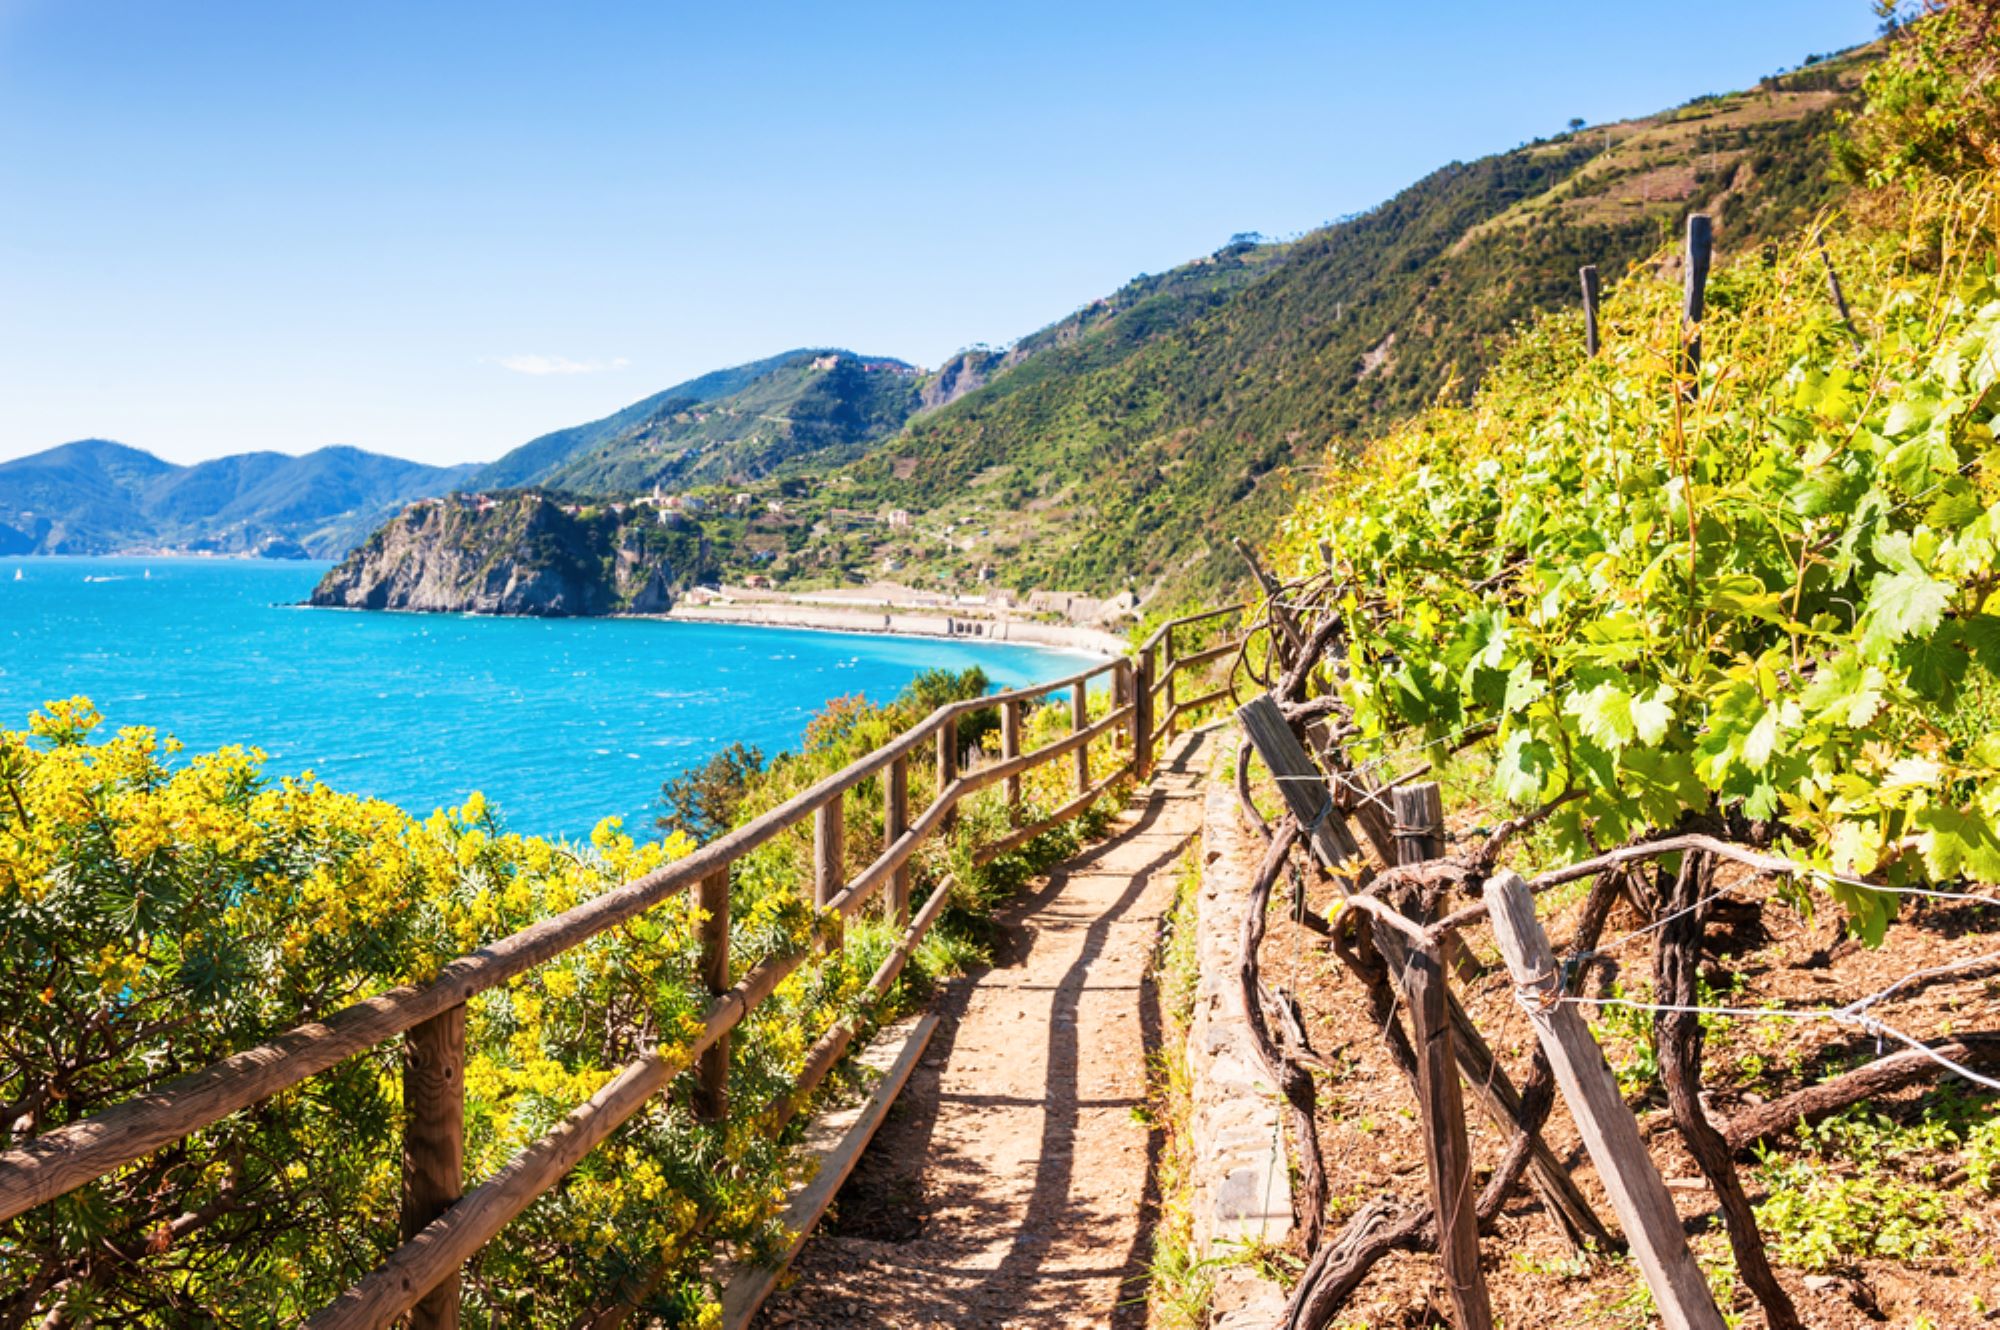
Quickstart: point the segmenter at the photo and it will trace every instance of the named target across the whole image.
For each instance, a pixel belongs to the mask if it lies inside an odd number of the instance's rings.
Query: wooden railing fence
[[[1183,717],[1228,695],[1227,687],[1179,700],[1176,680],[1239,649],[1238,639],[1178,656],[1176,633],[1243,611],[1237,604],[1165,622],[1130,657],[1107,661],[1050,682],[943,706],[896,738],[784,803],[675,862],[453,961],[431,983],[393,988],[83,1120],[51,1129],[0,1156],[0,1223],[27,1212],[402,1035],[405,1111],[401,1247],[306,1324],[319,1330],[385,1326],[406,1314],[419,1330],[458,1324],[460,1267],[678,1076],[691,1071],[696,1112],[712,1121],[728,1111],[729,1035],[813,950],[764,959],[731,982],[728,887],[733,862],[810,818],[814,839],[813,900],[850,918],[886,887],[885,913],[906,928],[869,983],[871,998],[884,996],[944,908],[953,882],[939,881],[912,918],[912,855],[928,838],[953,829],[957,805],[978,790],[1003,782],[1012,830],[974,852],[975,863],[987,863],[1083,813],[1121,777],[1145,778]],[[554,1129],[468,1191],[463,1184],[466,1003],[690,889],[702,911],[702,976],[712,993],[700,1035],[688,1047],[654,1052],[629,1064]],[[884,850],[849,880],[845,878],[843,802],[865,779],[879,775],[884,800]],[[782,1123],[804,1103],[862,1030],[851,1016],[823,1033],[772,1119]],[[1048,816],[1023,824],[1021,775],[1070,754],[1076,795]],[[961,765],[959,719],[996,705],[1003,716],[1000,759],[967,771]],[[1026,705],[1065,690],[1069,691],[1070,733],[1038,750],[1019,751]],[[909,763],[927,747],[935,751],[937,797],[913,819],[909,807]],[[1092,783],[1089,747],[1102,741],[1120,745],[1126,756],[1109,774]],[[1110,707],[1095,723],[1089,720],[1090,685],[1107,677]]]

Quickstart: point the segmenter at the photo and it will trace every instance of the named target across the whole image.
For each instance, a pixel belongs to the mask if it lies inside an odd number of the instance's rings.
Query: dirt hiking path
[[[1158,1002],[1147,972],[1172,895],[1176,862],[1201,825],[1207,735],[1180,739],[1104,840],[1029,888],[1000,915],[996,964],[937,995],[943,1023],[894,1110],[841,1192],[836,1208],[794,1263],[792,1288],[772,1298],[755,1324],[760,1327],[877,1327],[1000,1330],[1011,1327],[1144,1327],[1147,1319],[1144,1277],[1156,1204],[1156,1138],[1135,1112],[1145,1104],[1147,1060],[1160,1042]]]

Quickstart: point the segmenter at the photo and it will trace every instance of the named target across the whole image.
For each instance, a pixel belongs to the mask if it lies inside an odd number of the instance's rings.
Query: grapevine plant
[[[1894,899],[1853,881],[2000,880],[2000,525],[2000,279],[1993,259],[2000,181],[1984,175],[1928,186],[1911,199],[1908,230],[1885,236],[1823,223],[1787,249],[1737,257],[1711,280],[1697,366],[1685,349],[1680,278],[1671,252],[1635,270],[1606,302],[1602,353],[1587,359],[1577,318],[1554,314],[1528,326],[1467,406],[1439,405],[1394,430],[1297,508],[1277,544],[1281,567],[1344,585],[1345,665],[1328,684],[1352,710],[1356,758],[1412,762],[1425,746],[1459,747],[1490,732],[1496,796],[1517,807],[1552,810],[1542,844],[1572,859],[1694,817],[1730,814],[1778,833],[1845,906],[1863,937],[1880,940]],[[1851,318],[1829,296],[1828,270],[1839,273]]]

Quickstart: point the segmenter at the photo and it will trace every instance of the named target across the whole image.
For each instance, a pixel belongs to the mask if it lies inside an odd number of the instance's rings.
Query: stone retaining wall
[[[1195,1161],[1192,1239],[1198,1258],[1227,1257],[1233,1247],[1252,1242],[1284,1244],[1292,1229],[1292,1202],[1279,1090],[1267,1074],[1250,1039],[1237,973],[1241,929],[1250,883],[1261,854],[1255,835],[1243,825],[1231,782],[1238,734],[1225,729],[1206,790],[1202,881],[1197,904],[1198,981],[1187,1049],[1192,1075],[1191,1139]],[[1247,1264],[1224,1261],[1215,1277],[1210,1325],[1218,1330],[1268,1330],[1286,1306],[1282,1289]]]

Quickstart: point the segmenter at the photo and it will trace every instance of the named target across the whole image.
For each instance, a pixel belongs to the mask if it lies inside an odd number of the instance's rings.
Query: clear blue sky
[[[1756,0],[1687,12],[1628,2],[1493,3],[967,4],[377,3],[372,0],[0,0],[0,458],[95,434],[185,460],[260,447],[296,452],[336,441],[438,462],[488,458],[544,430],[589,419],[696,373],[799,345],[833,344],[933,365],[964,344],[1014,339],[1129,279],[1209,251],[1240,229],[1289,234],[1377,202],[1430,169],[1589,121],[1649,112],[1867,38],[1874,23],[1867,0]]]

